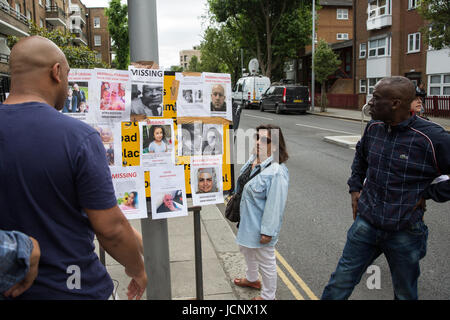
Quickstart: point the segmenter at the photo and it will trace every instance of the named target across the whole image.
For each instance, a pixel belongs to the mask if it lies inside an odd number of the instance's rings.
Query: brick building
[[[384,77],[399,75],[408,77],[417,84],[421,82],[425,83],[428,95],[450,95],[450,49],[436,50],[429,48],[428,44],[424,43],[420,30],[424,26],[424,22],[417,10],[418,0],[353,0],[355,9],[355,26],[354,49],[355,55],[354,66],[356,70],[354,89],[358,96],[358,106],[361,107],[371,96],[374,86],[378,80]]]
[[[110,64],[111,62],[111,43],[110,36],[107,30],[107,18],[104,13],[105,8],[88,8],[79,0],[0,0],[0,101],[4,100],[4,93],[9,91],[9,58],[10,50],[7,45],[7,40],[8,36],[12,35],[20,37],[28,36],[32,21],[39,27],[44,27],[49,30],[58,30],[70,32],[75,35],[74,45],[85,45],[94,51],[98,52],[97,57]]]
[[[193,56],[197,56],[199,63],[201,58],[201,53],[195,45],[193,48],[194,49],[184,50],[183,50],[179,52],[180,60],[180,66],[184,68],[185,70],[188,68],[190,61]]]

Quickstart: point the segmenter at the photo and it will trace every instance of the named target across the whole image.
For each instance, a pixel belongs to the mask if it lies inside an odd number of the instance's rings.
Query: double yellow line
[[[312,291],[294,270],[280,254],[276,249],[275,251],[275,255],[278,260],[297,283],[311,300],[319,300]],[[297,300],[306,300],[300,293],[297,289],[295,285],[291,282],[287,276],[277,264],[277,270],[278,274],[282,280]]]

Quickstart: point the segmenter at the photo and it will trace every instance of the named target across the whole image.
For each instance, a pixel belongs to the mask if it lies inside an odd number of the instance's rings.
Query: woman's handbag
[[[234,222],[239,222],[240,220],[240,205],[241,195],[239,194],[233,194],[230,198],[227,204],[225,211],[225,216],[229,221]]]

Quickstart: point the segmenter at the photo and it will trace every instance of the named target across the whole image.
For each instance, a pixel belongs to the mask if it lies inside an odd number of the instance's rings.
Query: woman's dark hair
[[[256,128],[256,132],[258,135],[259,130],[267,130],[268,132],[268,136],[272,141],[273,142],[278,142],[277,148],[274,152],[274,159],[277,160],[281,164],[288,160],[289,156],[287,152],[285,141],[282,132],[281,128],[278,126],[270,124],[264,124],[259,126]],[[272,133],[274,133],[278,136],[276,138],[272,136]]]

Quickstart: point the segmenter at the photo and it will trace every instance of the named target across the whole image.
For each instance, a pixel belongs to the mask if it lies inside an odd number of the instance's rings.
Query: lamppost
[[[312,70],[311,90],[311,111],[314,112],[315,100],[315,78],[314,63],[315,43],[315,0],[313,0],[312,3],[312,67],[311,72]]]

